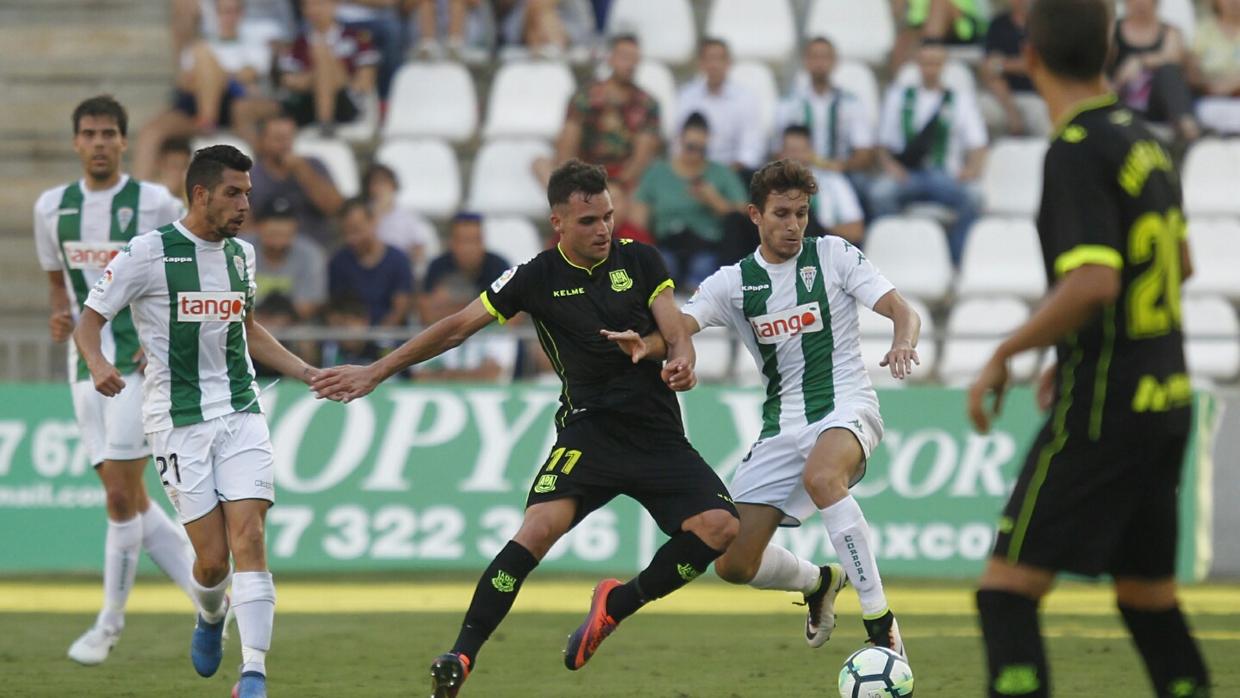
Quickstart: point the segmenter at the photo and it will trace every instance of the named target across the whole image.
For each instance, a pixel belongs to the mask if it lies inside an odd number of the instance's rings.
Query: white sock
[[[763,553],[759,568],[749,585],[758,589],[769,589],[791,591],[798,591],[804,594],[812,593],[818,586],[821,575],[819,567],[810,562],[799,558],[787,549],[773,544],[768,544]]]
[[[137,565],[141,550],[142,534],[142,524],[139,517],[122,522],[109,520],[106,535],[103,581],[104,591],[104,603],[95,623],[99,626],[111,630],[118,631],[123,628],[126,603],[134,584]]]
[[[821,510],[822,517],[833,545],[850,582],[857,591],[863,616],[867,618],[876,617],[886,612],[888,607],[872,546],[869,528],[859,505],[851,495],[838,502]]]
[[[159,506],[153,504],[141,514],[143,535],[142,546],[158,567],[194,600],[194,589],[192,578],[193,556],[188,542],[179,529]]]
[[[270,647],[274,618],[275,592],[271,572],[236,572],[233,577],[233,587],[232,606],[235,614],[242,646],[243,672],[255,671],[265,675],[265,656]]]
[[[193,597],[196,601],[203,619],[207,622],[213,624],[220,622],[226,616],[226,609],[224,603],[231,575],[228,575],[214,587],[205,587],[195,578],[191,576],[191,582],[193,593]]]

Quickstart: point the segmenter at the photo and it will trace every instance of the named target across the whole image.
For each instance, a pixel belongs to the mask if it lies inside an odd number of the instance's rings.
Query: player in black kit
[[[531,316],[543,349],[564,384],[555,420],[558,440],[532,482],[522,527],[482,575],[453,650],[437,658],[431,668],[433,698],[454,697],[475,664],[478,651],[510,609],[522,583],[555,542],[591,512],[622,493],[640,502],[670,538],[655,554],[649,566],[626,584],[610,578],[597,584],[586,621],[570,636],[564,659],[568,669],[580,669],[622,619],[695,579],[726,549],[738,531],[737,514],[725,486],[685,438],[678,402],[665,381],[674,381],[678,388],[692,388],[693,348],[672,295],[672,282],[659,253],[653,247],[612,237],[613,211],[604,169],[573,160],[554,171],[548,189],[552,227],[562,238],[557,246],[504,273],[467,308],[435,324],[369,367],[350,366],[327,370],[311,386],[319,396],[346,401],[368,394],[383,379],[458,345],[494,320],[504,323],[522,311]],[[606,330],[633,330],[643,336],[658,329],[669,342],[668,362],[633,361],[602,334]]]
[[[969,392],[969,412],[978,431],[986,431],[1008,381],[1006,359],[1031,348],[1056,345],[1057,365],[1043,377],[1038,399],[1049,416],[1031,449],[999,524],[996,547],[980,581],[977,602],[988,654],[988,696],[1049,696],[1050,681],[1038,624],[1038,603],[1049,591],[1058,572],[1113,576],[1119,609],[1145,664],[1157,697],[1197,698],[1210,695],[1206,666],[1178,605],[1174,575],[1177,526],[1177,491],[1191,417],[1191,391],[1184,360],[1179,287],[1190,271],[1179,180],[1165,150],[1134,113],[1118,105],[1102,75],[1111,23],[1105,0],[1037,0],[1030,11],[1026,58],[1030,73],[1059,127],[1046,156],[1038,227],[1051,293],[1036,313],[997,349]],[[989,393],[996,397],[992,412],[982,404]]]

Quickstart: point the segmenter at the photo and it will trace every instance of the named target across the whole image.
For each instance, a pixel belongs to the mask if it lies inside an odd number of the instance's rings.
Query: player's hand
[[[1008,385],[1009,375],[1007,364],[996,355],[988,361],[968,391],[968,410],[970,419],[978,432],[983,434],[988,433],[993,419],[1001,413],[1003,397]],[[991,409],[987,410],[985,404],[986,398],[993,393],[993,403]]]
[[[919,356],[915,348],[906,342],[902,342],[894,345],[879,363],[879,367],[889,367],[892,377],[901,380],[911,375],[913,371],[913,365],[920,365]]]
[[[112,397],[120,393],[126,385],[114,365],[105,360],[98,363],[88,365],[95,388],[98,392],[106,397]]]
[[[636,364],[648,355],[649,348],[642,336],[633,330],[618,332],[603,329],[599,332],[609,341],[617,344],[622,351],[631,357],[632,363]]]
[[[140,348],[132,355],[131,359],[135,362],[135,369],[138,374],[143,374],[148,364],[144,349]]]
[[[1054,381],[1056,373],[1057,364],[1052,364],[1043,372],[1039,378],[1036,395],[1036,404],[1040,410],[1045,411],[1050,410],[1054,397]]]
[[[370,366],[345,365],[321,370],[311,379],[310,386],[316,397],[346,403],[371,393],[379,381]]]
[[[48,323],[52,340],[56,343],[62,343],[69,339],[74,329],[74,324],[71,313],[68,309],[51,312]]]
[[[661,372],[662,380],[674,391],[681,392],[690,390],[698,384],[693,367],[685,360],[678,358],[666,362]]]

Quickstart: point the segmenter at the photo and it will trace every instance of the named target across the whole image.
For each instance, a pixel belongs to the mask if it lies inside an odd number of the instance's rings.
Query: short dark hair
[[[169,153],[180,153],[188,155],[192,155],[193,151],[191,143],[188,138],[180,137],[170,137],[165,139],[160,145],[158,154],[163,155]]]
[[[390,179],[398,189],[400,185],[399,179],[395,171],[386,165],[377,162],[371,164],[364,173],[362,179],[362,192],[364,196],[369,197],[372,181],[377,177],[386,177]]]
[[[724,39],[717,36],[706,36],[699,42],[698,53],[699,56],[708,48],[715,46],[723,48],[726,54],[730,57],[731,53],[729,45]]]
[[[342,204],[338,214],[341,219],[345,218],[356,209],[360,209],[364,211],[368,218],[373,218],[373,211],[369,201],[365,198],[361,196],[355,196],[345,200]]]
[[[691,129],[700,129],[709,132],[710,130],[709,122],[705,115],[701,112],[695,111],[688,116],[681,128],[681,134]]]
[[[566,204],[574,193],[581,193],[584,200],[588,202],[591,197],[607,190],[607,174],[603,167],[586,163],[576,159],[570,159],[554,170],[550,177],[547,194],[549,205],[553,208],[558,205]]]
[[[833,50],[836,48],[834,44],[826,35],[817,35],[809,39],[809,40],[806,44],[806,49],[815,44],[824,44]]]
[[[609,47],[613,48],[621,43],[631,43],[640,48],[640,41],[638,35],[632,32],[621,32],[611,36],[608,43]]]
[[[195,152],[186,172],[186,192],[192,197],[195,186],[201,186],[211,191],[221,182],[224,170],[247,172],[252,168],[253,160],[232,145],[219,144],[201,148]]]
[[[1029,41],[1049,71],[1058,77],[1081,82],[1095,79],[1103,73],[1109,53],[1111,14],[1107,3],[1102,0],[1036,0],[1030,10],[1027,24]]]
[[[749,192],[750,202],[761,212],[770,194],[798,190],[804,192],[808,197],[818,193],[818,185],[814,176],[808,167],[792,160],[784,159],[768,163],[755,172],[750,181]]]
[[[273,198],[264,204],[261,208],[254,212],[255,221],[260,224],[267,221],[278,220],[296,220],[296,216],[288,199],[282,196]]]
[[[128,119],[126,109],[111,95],[103,94],[86,99],[77,105],[72,114],[73,131],[75,135],[79,132],[81,119],[86,116],[99,117],[97,116],[111,117],[115,120],[121,136],[127,137],[127,131]]]
[[[291,298],[286,294],[279,292],[269,292],[256,307],[257,312],[267,315],[281,315],[296,318],[297,314],[295,306]]]
[[[458,224],[467,223],[481,225],[483,218],[481,214],[473,211],[461,210],[456,213],[451,219],[450,224],[454,227]]]
[[[801,136],[812,140],[812,133],[808,127],[798,124],[791,124],[784,129],[781,137],[786,138],[789,136]]]

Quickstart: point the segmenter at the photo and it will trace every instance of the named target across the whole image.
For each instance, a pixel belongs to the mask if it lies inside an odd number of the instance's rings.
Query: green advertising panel
[[[553,444],[558,387],[532,384],[502,387],[445,385],[385,386],[367,398],[344,406],[314,399],[302,385],[282,385],[263,394],[276,456],[277,505],[269,515],[268,540],[272,568],[279,571],[455,569],[480,570],[519,527],[526,490]],[[1041,420],[1028,390],[1017,390],[1006,399],[1006,412],[989,435],[974,434],[965,417],[964,392],[951,389],[917,388],[880,392],[886,434],[855,491],[871,524],[884,575],[958,577],[976,575],[992,544],[996,519]],[[103,493],[79,441],[66,385],[6,385],[0,389],[0,574],[99,569],[104,531]],[[643,566],[663,538],[647,515],[631,500],[619,499],[589,517],[550,552],[547,568],[595,572],[636,570]],[[702,386],[681,397],[689,439],[726,480],[760,430],[762,394],[757,390]],[[1196,458],[1212,420],[1204,419],[1187,462],[1182,497],[1180,575],[1187,579],[1203,576],[1211,547],[1202,514],[1209,511],[1209,464]],[[776,540],[798,554],[819,561],[835,557],[824,529],[816,517],[800,528],[780,530]],[[168,508],[152,468],[147,473],[153,500]],[[1199,397],[1199,415],[1212,409],[1210,400]]]

